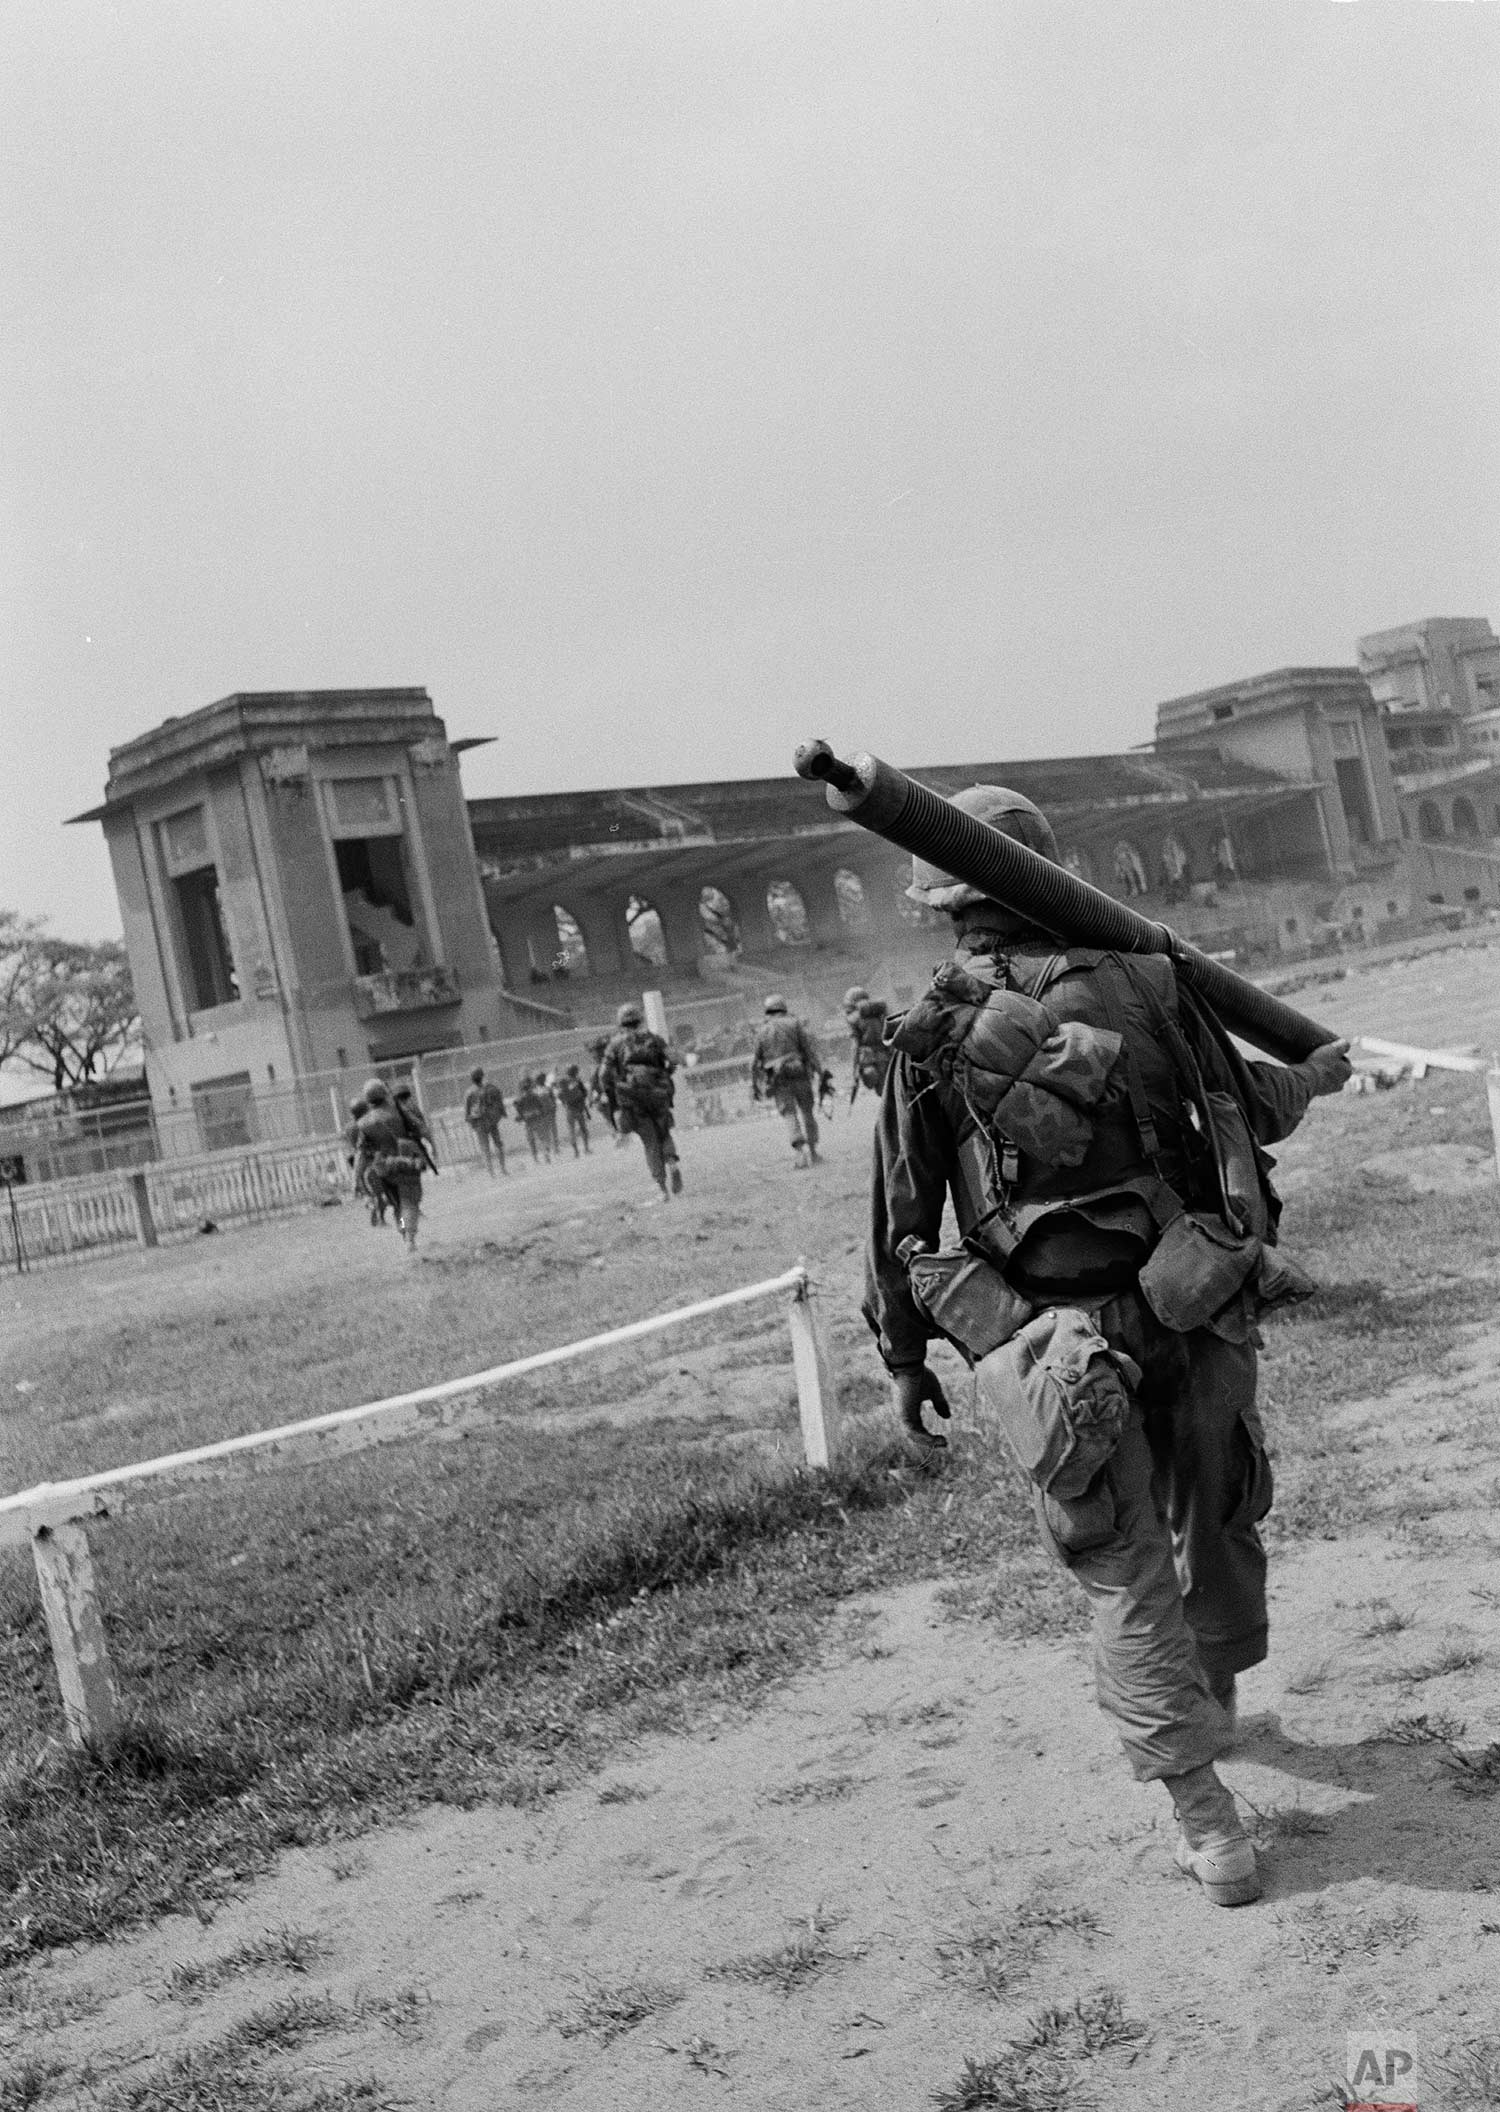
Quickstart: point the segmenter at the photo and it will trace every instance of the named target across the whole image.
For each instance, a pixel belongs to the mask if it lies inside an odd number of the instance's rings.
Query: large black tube
[[[824,782],[830,807],[1025,917],[1064,942],[1124,952],[1167,954],[1181,977],[1210,1005],[1229,1031],[1282,1061],[1295,1062],[1340,1037],[1190,945],[1165,925],[1149,919],[936,794],[892,766],[864,752],[844,763],[820,740],[797,749],[796,769],[803,778]]]

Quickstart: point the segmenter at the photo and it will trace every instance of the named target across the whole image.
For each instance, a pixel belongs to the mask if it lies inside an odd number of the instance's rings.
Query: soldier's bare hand
[[[1311,1074],[1314,1094],[1320,1096],[1339,1091],[1352,1074],[1352,1065],[1349,1059],[1350,1042],[1345,1038],[1320,1046],[1304,1060],[1303,1069]]]
[[[950,1419],[951,1410],[940,1381],[927,1365],[919,1369],[891,1373],[891,1396],[893,1405],[908,1437],[925,1451],[947,1449],[947,1438],[926,1428],[923,1419],[923,1407],[927,1407],[942,1420]]]

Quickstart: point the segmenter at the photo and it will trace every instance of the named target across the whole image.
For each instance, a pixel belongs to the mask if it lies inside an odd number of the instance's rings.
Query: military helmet
[[[602,1056],[609,1044],[609,1038],[606,1034],[587,1041],[586,1048],[597,1057]]]
[[[368,1102],[363,1098],[356,1098],[349,1103],[349,1113],[356,1119],[362,1117],[368,1110]]]
[[[788,1012],[788,1007],[786,999],[778,994],[767,995],[764,1001],[763,1010],[766,1015],[784,1014]]]
[[[952,796],[949,803],[991,826],[1054,863],[1061,863],[1057,842],[1050,823],[1033,802],[1017,792],[997,785],[974,785]],[[905,891],[907,898],[939,910],[956,911],[988,899],[981,890],[959,881],[928,861],[913,857],[912,882]]]
[[[483,1083],[484,1077],[484,1070],[480,1067],[475,1067],[470,1074],[471,1082],[475,1085],[479,1085]]]
[[[845,992],[842,1002],[845,1009],[858,1004],[867,1001],[870,994],[867,989],[862,986],[852,986]]]
[[[397,1101],[409,1100],[414,1097],[413,1088],[409,1081],[403,1081],[395,1086],[392,1097]]]
[[[616,1012],[617,1024],[622,1027],[639,1026],[643,1023],[643,1014],[640,1007],[632,1001],[621,1005]]]
[[[390,1098],[390,1091],[384,1080],[375,1076],[364,1084],[361,1096],[370,1108],[386,1104]]]

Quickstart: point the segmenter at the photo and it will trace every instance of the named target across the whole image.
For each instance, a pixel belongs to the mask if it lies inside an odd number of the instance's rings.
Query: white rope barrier
[[[807,1269],[801,1264],[780,1276],[473,1374],[388,1398],[61,1483],[45,1483],[0,1499],[0,1547],[31,1544],[70,1738],[76,1745],[98,1744],[118,1719],[118,1702],[98,1604],[86,1528],[173,1482],[221,1478],[239,1468],[254,1471],[303,1464],[409,1438],[441,1434],[460,1418],[460,1405],[512,1379],[674,1328],[706,1315],[786,1294],[804,1454],[809,1466],[827,1468],[836,1442],[834,1385]]]

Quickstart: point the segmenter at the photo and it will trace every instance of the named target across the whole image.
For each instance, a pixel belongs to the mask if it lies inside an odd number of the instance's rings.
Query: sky
[[[463,765],[470,795],[781,773],[811,734],[910,763],[1098,752],[1149,740],[1159,699],[1285,664],[1350,664],[1358,634],[1428,615],[1499,615],[1500,394],[1494,321],[1500,310],[1500,8],[1480,4],[1181,0],[734,0],[8,0],[0,24],[0,901],[82,938],[120,930],[101,831],[61,825],[102,796],[109,747],[235,690],[425,684],[453,736],[497,735]]]

